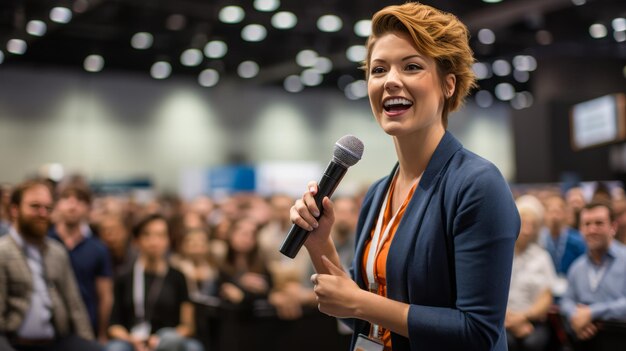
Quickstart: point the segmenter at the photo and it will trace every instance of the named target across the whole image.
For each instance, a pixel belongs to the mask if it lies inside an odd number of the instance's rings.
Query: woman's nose
[[[387,90],[391,90],[400,88],[402,85],[400,77],[398,73],[395,69],[390,69],[386,76],[386,79],[384,84],[384,88]]]

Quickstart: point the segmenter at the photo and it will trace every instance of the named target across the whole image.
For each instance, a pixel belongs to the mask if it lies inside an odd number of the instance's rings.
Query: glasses
[[[53,211],[53,207],[50,205],[45,205],[36,203],[32,203],[27,205],[28,207],[37,212],[42,212],[40,211],[45,210],[46,213],[49,214]]]

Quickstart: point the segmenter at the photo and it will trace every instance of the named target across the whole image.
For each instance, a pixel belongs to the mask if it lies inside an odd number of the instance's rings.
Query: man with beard
[[[50,236],[64,245],[68,252],[73,270],[94,331],[99,341],[105,342],[110,313],[113,302],[113,289],[111,260],[105,245],[93,235],[88,224],[88,218],[91,202],[91,194],[87,186],[76,183],[72,183],[61,186],[58,201],[55,208],[55,213],[59,218],[50,231]]]
[[[47,237],[53,203],[52,194],[46,183],[41,181],[28,181],[16,187],[11,197],[10,212],[13,224],[9,234],[0,238],[0,349],[12,351],[82,351],[99,350],[99,346],[93,341],[93,334],[86,311],[78,290],[73,272],[66,252],[62,246]]]

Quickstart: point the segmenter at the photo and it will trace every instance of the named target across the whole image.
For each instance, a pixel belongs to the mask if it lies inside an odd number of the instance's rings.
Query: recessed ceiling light
[[[299,66],[304,67],[310,67],[314,66],[318,58],[318,53],[312,50],[306,49],[301,51],[296,55],[296,62]]]
[[[619,17],[621,18],[616,18],[612,20],[612,28],[613,26],[614,31],[626,31],[626,18],[623,18]]]
[[[255,0],[253,4],[254,8],[258,10],[259,11],[266,12],[270,12],[276,10],[280,5],[280,1],[278,0]]]
[[[47,31],[47,27],[46,23],[40,20],[32,20],[27,23],[26,30],[26,32],[31,35],[40,37],[44,35],[45,35],[46,31]]]
[[[481,62],[477,62],[472,65],[472,68],[478,80],[486,79],[491,77],[491,72],[487,64]]]
[[[240,22],[244,19],[245,15],[243,8],[236,6],[226,6],[220,10],[219,14],[219,18],[222,22],[227,23],[231,23],[231,24]]]
[[[320,31],[327,32],[337,32],[342,28],[343,24],[342,19],[335,15],[324,15],[319,18],[317,22],[317,26]]]
[[[290,12],[286,11],[281,11],[273,15],[271,20],[272,26],[278,29],[289,29],[294,27],[297,23],[297,19],[296,15]]]
[[[537,62],[535,58],[533,56],[527,55],[518,55],[514,57],[512,61],[514,66],[516,70],[521,71],[532,71],[536,70],[537,66]]]
[[[363,98],[367,96],[367,83],[363,80],[358,80],[349,84],[344,88],[344,92],[347,98],[351,100],[357,100]]]
[[[216,70],[212,69],[209,68],[204,70],[199,74],[198,81],[201,86],[206,87],[211,87],[216,85],[219,81],[219,74]]]
[[[492,106],[493,102],[493,97],[492,95],[489,91],[485,90],[481,90],[476,93],[474,98],[476,103],[479,107],[486,108]]]
[[[13,54],[18,55],[22,55],[26,52],[27,48],[27,44],[24,40],[20,39],[10,39],[7,43],[7,51]]]
[[[494,73],[498,76],[506,76],[510,74],[511,72],[511,67],[509,63],[505,60],[501,59],[497,59],[499,60],[494,61],[492,65],[492,69]]]
[[[484,28],[479,30],[478,35],[478,39],[482,44],[489,45],[494,43],[496,39],[495,34],[493,31],[487,28]]]
[[[209,58],[220,58],[225,56],[228,50],[228,47],[226,43],[220,40],[214,40],[209,42],[205,45],[204,52],[205,56]]]
[[[483,0],[483,2],[488,3],[498,3],[502,1],[503,0]]]
[[[313,67],[314,68],[319,72],[323,74],[329,73],[332,69],[333,68],[333,64],[331,60],[329,58],[325,57],[317,57],[317,58]]]
[[[253,61],[245,61],[240,63],[237,70],[240,77],[248,79],[251,78],[255,77],[259,72],[259,67],[257,63]]]
[[[357,36],[364,37],[368,37],[371,33],[371,20],[367,19],[365,19],[358,21],[354,26],[354,31]]]
[[[354,45],[350,47],[349,47],[346,52],[346,56],[350,61],[355,62],[361,62],[365,60],[366,59],[367,51],[366,47],[363,45]]]
[[[132,38],[131,39],[131,46],[136,49],[141,49],[139,50],[147,49],[151,47],[153,43],[153,35],[147,32],[139,32],[135,34],[134,34]]]
[[[323,77],[321,73],[315,69],[313,68],[308,68],[310,69],[306,69],[301,73],[300,78],[303,84],[307,86],[316,86],[322,83],[323,79]]]
[[[501,83],[495,86],[495,94],[497,98],[503,101],[508,101],[514,98],[515,92],[514,87],[509,83]]]
[[[187,49],[181,54],[180,61],[182,65],[190,67],[197,66],[202,62],[203,58],[203,54],[199,49],[192,48],[188,49]]]
[[[54,22],[58,23],[65,24],[70,22],[72,18],[72,12],[70,9],[63,7],[56,7],[52,8],[49,15],[51,20]]]
[[[622,42],[626,41],[626,32],[624,31],[617,31],[613,33],[614,39],[618,42]]]
[[[241,34],[242,39],[252,42],[257,42],[261,41],[265,39],[267,35],[267,31],[263,25],[257,24],[249,24],[242,29]]]
[[[285,90],[292,93],[296,93],[301,91],[305,88],[301,81],[299,76],[295,75],[291,75],[287,77],[286,77],[283,83]]]
[[[83,64],[84,65],[84,69],[89,72],[99,72],[103,69],[104,65],[105,62],[103,57],[99,55],[93,54],[86,57]]]
[[[607,29],[603,24],[595,23],[597,24],[592,24],[589,28],[589,32],[592,37],[596,39],[598,39],[606,37],[607,33]]]
[[[513,76],[516,81],[521,83],[525,83],[529,81],[530,75],[528,71],[520,71],[516,69],[513,72]]]
[[[152,65],[151,70],[151,76],[155,79],[164,79],[169,77],[171,73],[171,66],[168,62],[164,61],[157,61]]]

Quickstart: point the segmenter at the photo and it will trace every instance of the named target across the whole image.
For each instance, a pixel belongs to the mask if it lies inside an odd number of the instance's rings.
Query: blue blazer
[[[508,185],[497,168],[488,161],[467,150],[447,131],[435,151],[404,214],[391,244],[386,264],[388,298],[410,304],[408,320],[409,339],[392,332],[392,350],[454,350],[507,351],[504,321],[509,289],[514,246],[520,228],[520,219]],[[353,278],[361,288],[365,289],[362,263],[365,246],[370,236],[389,184],[398,165],[389,175],[373,184],[364,198],[357,229],[356,252],[351,271]],[[354,320],[353,345],[357,333],[368,335],[370,324],[361,320]]]

